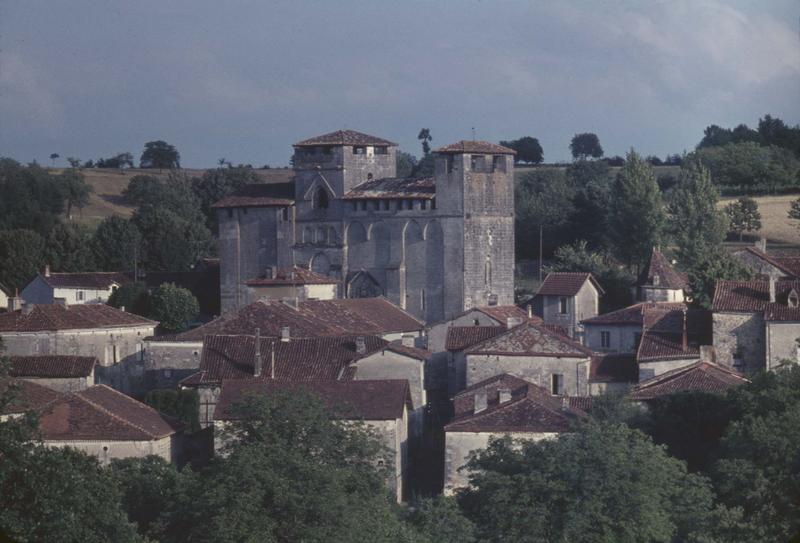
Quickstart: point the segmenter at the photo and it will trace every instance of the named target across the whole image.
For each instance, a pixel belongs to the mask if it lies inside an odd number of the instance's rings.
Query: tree
[[[191,322],[195,320],[199,312],[199,304],[193,294],[187,289],[179,287],[172,283],[164,283],[155,290],[151,297],[151,318],[158,321],[161,329],[170,332],[178,332],[186,329]]]
[[[422,128],[418,135],[418,140],[420,140],[422,145],[423,155],[426,156],[430,153],[430,143],[432,140],[430,129],[426,128]]]
[[[149,391],[145,397],[145,403],[161,413],[171,416],[180,420],[186,424],[187,431],[194,432],[200,430],[199,421],[199,401],[197,391],[192,389],[159,389]]]
[[[630,267],[635,265],[637,268],[645,263],[651,254],[652,248],[661,242],[665,221],[664,207],[659,189],[651,167],[632,149],[627,155],[625,165],[620,169],[614,184],[612,206],[609,219],[609,232],[615,254]]]
[[[628,542],[651,541],[720,541],[713,534],[724,530],[723,511],[715,508],[713,492],[706,479],[687,473],[685,463],[668,456],[663,448],[655,445],[647,436],[622,424],[588,423],[553,440],[514,442],[508,438],[492,440],[486,450],[477,452],[468,463],[470,486],[459,491],[459,501],[465,514],[478,527],[478,538],[483,541],[609,541]]]
[[[751,232],[761,230],[761,215],[758,210],[758,205],[756,201],[749,197],[745,196],[727,205],[725,211],[728,218],[731,230],[739,235],[739,240],[742,241],[744,232]]]
[[[0,230],[0,282],[12,289],[22,289],[35,276],[45,263],[46,258],[45,251],[45,240],[33,230],[13,229],[11,230]]]
[[[407,521],[416,528],[419,533],[425,535],[433,543],[475,543],[475,527],[469,520],[465,518],[460,510],[454,497],[438,496],[434,498],[426,498],[419,500],[413,504],[407,517]]]
[[[51,231],[45,241],[45,254],[46,261],[54,271],[65,272],[77,272],[95,270],[95,256],[92,247],[93,236],[91,230],[86,225],[70,223],[57,223]]]
[[[93,236],[92,245],[95,256],[97,268],[104,271],[135,271],[142,241],[140,232],[132,221],[118,216],[111,216],[103,220],[98,226]]]
[[[711,310],[715,286],[719,280],[746,280],[752,278],[752,272],[740,261],[732,256],[720,245],[709,248],[707,252],[699,254],[687,267],[689,287],[691,292],[693,304],[700,308]]]
[[[107,304],[116,308],[125,308],[126,311],[145,317],[150,317],[152,313],[150,297],[150,293],[144,283],[138,281],[122,285],[113,292],[108,299]]]
[[[145,147],[140,159],[140,168],[152,168],[165,169],[180,168],[180,156],[175,147],[162,140],[146,142]]]
[[[397,176],[402,178],[407,177],[411,177],[417,165],[418,161],[412,154],[401,151],[397,151],[396,158],[396,164]]]
[[[33,165],[24,166],[13,160],[0,158],[0,226],[0,230],[20,228],[34,230],[44,237],[60,219],[60,215],[64,212],[64,202],[63,187],[56,177],[39,166]]]
[[[523,162],[537,164],[543,162],[543,150],[537,138],[526,136],[519,139],[510,141],[501,141],[500,145],[510,148],[516,151],[515,162]]]
[[[754,142],[741,142],[699,149],[687,159],[698,158],[710,171],[714,184],[731,192],[744,193],[754,193],[763,192],[772,193],[782,190],[786,190],[797,185],[797,177],[800,173],[800,160],[789,150],[775,146],[762,146]]]
[[[141,234],[142,244],[141,261],[145,269],[156,271],[189,271],[199,258],[208,255],[213,245],[213,240],[201,217],[191,220],[184,218],[177,213],[166,208],[147,205],[137,210],[131,220]]]
[[[66,215],[68,219],[72,218],[71,212],[73,207],[81,209],[89,203],[91,194],[95,189],[85,181],[85,177],[76,169],[73,168],[63,171],[58,180],[64,185],[62,190],[66,203]]]
[[[81,163],[80,159],[73,157],[69,157],[66,159],[70,166],[71,168],[76,169],[80,168],[81,164]]]
[[[800,198],[799,198],[791,202],[790,206],[790,210],[788,212],[788,218],[800,221]],[[797,224],[798,228],[800,228],[800,224]]]
[[[596,134],[592,133],[581,133],[576,135],[571,139],[570,148],[573,158],[576,159],[584,160],[590,157],[593,158],[598,158],[602,157],[604,153]]]
[[[566,174],[576,192],[573,202],[575,210],[568,226],[569,239],[563,241],[567,243],[583,239],[587,241],[590,248],[596,249],[608,247],[608,223],[612,201],[613,179],[609,165],[606,161],[593,161],[579,160],[567,165]]]
[[[55,165],[55,160],[61,156],[57,153],[53,153],[49,155],[53,166]]]

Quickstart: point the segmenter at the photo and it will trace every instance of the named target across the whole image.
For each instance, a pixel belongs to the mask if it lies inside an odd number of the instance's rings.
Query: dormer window
[[[792,289],[788,294],[787,303],[788,307],[796,308],[800,306],[800,296],[796,290]]]

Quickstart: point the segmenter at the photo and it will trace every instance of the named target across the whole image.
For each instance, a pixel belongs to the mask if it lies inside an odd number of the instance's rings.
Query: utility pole
[[[541,285],[542,279],[543,281],[542,274],[542,269],[543,247],[542,249],[543,241],[543,226],[540,222],[539,229],[539,255],[538,268],[539,282]]]

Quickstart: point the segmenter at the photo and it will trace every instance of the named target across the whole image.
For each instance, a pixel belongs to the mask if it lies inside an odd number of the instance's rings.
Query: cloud
[[[7,127],[11,126],[14,130],[25,131],[33,127],[51,135],[63,127],[64,109],[49,79],[38,69],[19,55],[14,53],[3,53],[0,57],[0,115]]]

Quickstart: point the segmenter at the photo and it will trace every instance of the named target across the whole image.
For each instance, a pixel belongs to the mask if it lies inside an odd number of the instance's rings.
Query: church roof
[[[517,153],[513,149],[484,141],[463,140],[435,149],[434,153],[451,154],[467,154],[471,153],[480,154],[509,154],[514,155]]]
[[[213,204],[211,207],[216,209],[225,208],[251,207],[285,206],[294,205],[294,182],[290,183],[269,183],[253,184],[247,185],[230,195]]]
[[[434,178],[386,178],[369,180],[355,187],[344,195],[344,199],[352,200],[361,199],[399,199],[412,198],[433,199],[436,194],[436,187]]]
[[[388,140],[356,131],[352,130],[339,130],[304,140],[294,144],[295,147],[325,145],[366,145],[389,146],[397,146],[397,144]]]
[[[637,286],[652,286],[675,290],[686,289],[688,281],[686,276],[676,271],[670,262],[661,252],[654,248],[648,266],[643,269],[637,281]],[[657,283],[654,278],[658,277]]]

